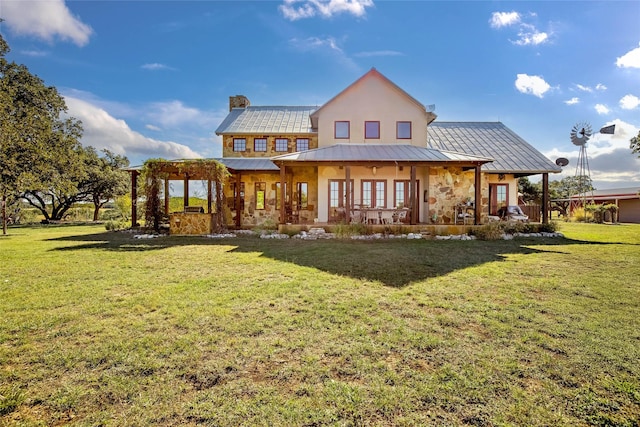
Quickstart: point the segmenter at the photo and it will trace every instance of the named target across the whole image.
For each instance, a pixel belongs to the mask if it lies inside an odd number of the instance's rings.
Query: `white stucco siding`
[[[322,108],[318,115],[318,125],[319,147],[331,145],[338,143],[363,143],[386,144],[400,143],[426,147],[427,135],[427,122],[425,110],[410,97],[383,79],[375,76],[371,76],[354,84],[329,103]],[[364,130],[366,121],[380,121],[380,139],[365,139]],[[348,139],[336,139],[334,129],[336,121],[350,121],[350,134]],[[411,122],[411,139],[397,139],[396,124],[400,121],[406,121]]]
[[[508,205],[518,205],[518,180],[511,174],[504,174],[504,178],[501,180],[498,174],[486,174],[489,184],[508,184]]]

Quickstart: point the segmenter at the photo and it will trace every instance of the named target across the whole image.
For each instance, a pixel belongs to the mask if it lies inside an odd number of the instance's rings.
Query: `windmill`
[[[593,133],[591,127],[588,123],[584,122],[575,124],[571,131],[570,136],[572,143],[580,148],[575,175],[575,191],[571,194],[580,198],[573,201],[570,210],[580,205],[585,208],[587,199],[587,193],[590,193],[593,202],[593,188],[590,175],[590,170],[586,148],[586,144]],[[597,132],[603,134],[614,134],[615,130],[615,124],[603,127]],[[555,162],[560,166],[567,166],[568,160],[561,158]],[[561,161],[566,163],[563,165],[557,162]]]
[[[587,122],[574,125],[571,131],[570,136],[572,143],[580,148],[575,174],[574,191],[572,191],[572,196],[579,196],[579,199],[572,201],[571,211],[580,204],[584,209],[587,199],[587,193],[590,192],[593,200],[593,188],[591,184],[590,171],[586,147],[587,142],[592,135],[592,128]]]

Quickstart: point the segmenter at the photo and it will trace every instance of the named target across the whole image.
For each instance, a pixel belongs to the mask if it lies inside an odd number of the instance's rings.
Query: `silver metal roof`
[[[563,170],[515,133],[500,122],[434,122],[428,126],[428,145],[433,148],[452,151],[474,155],[491,157],[495,161],[483,165],[482,170],[487,172],[500,173],[512,173],[526,175],[541,173],[557,173]]]
[[[216,158],[216,160],[225,165],[228,169],[232,169],[238,171],[279,171],[279,167],[274,164],[269,158],[257,158],[228,157],[224,158]]]
[[[233,108],[214,133],[219,134],[230,134],[247,133],[251,134],[280,133],[312,133],[311,127],[310,114],[318,108],[314,106],[250,106],[245,108]]]
[[[359,144],[340,144],[299,152],[272,157],[273,161],[314,161],[318,162],[371,161],[443,162],[459,161],[464,162],[490,162],[492,159],[486,157],[459,153],[448,151],[402,144]]]

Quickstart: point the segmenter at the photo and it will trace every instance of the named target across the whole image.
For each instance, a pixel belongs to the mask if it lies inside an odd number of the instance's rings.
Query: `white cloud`
[[[598,83],[595,88],[597,90],[603,91],[608,89],[607,88],[604,84]]]
[[[373,7],[373,0],[310,0],[306,1],[300,0],[284,0],[284,4],[280,5],[279,8],[284,17],[292,21],[300,19],[309,18],[319,15],[325,18],[329,18],[337,14],[346,13],[360,18],[366,14],[366,7]]]
[[[83,46],[87,44],[93,31],[90,26],[84,23],[77,17],[73,15],[62,0],[30,1],[0,0],[0,8],[5,25],[15,34],[33,36],[51,42],[57,37],[64,41],[69,40],[79,46]]]
[[[149,63],[147,64],[143,64],[141,67],[142,69],[154,71],[157,70],[173,70],[175,69],[171,67],[164,64],[158,63]]]
[[[523,23],[520,27],[518,34],[519,39],[511,43],[522,46],[529,45],[538,45],[547,42],[550,36],[547,33],[538,31],[533,25]]]
[[[580,90],[586,92],[591,92],[594,90],[590,87],[579,84],[576,84],[576,87]]]
[[[619,102],[621,108],[628,110],[631,110],[637,108],[640,104],[640,98],[630,94],[628,94],[621,98]]]
[[[511,12],[494,12],[490,20],[489,20],[491,28],[499,28],[516,24],[520,22],[520,13],[513,11]]]
[[[144,126],[146,127],[144,128],[154,131],[161,131],[163,130],[159,127],[154,125],[148,124]]]
[[[70,115],[79,119],[83,122],[84,132],[82,140],[83,145],[90,145],[99,150],[106,148],[118,154],[147,158],[160,157],[169,159],[184,158],[200,158],[200,154],[185,145],[169,141],[162,141],[146,137],[138,132],[132,130],[124,120],[116,119],[103,109],[83,100],[69,96],[64,96]]]
[[[21,54],[26,56],[33,57],[44,57],[49,55],[50,54],[46,51],[38,50],[24,50],[19,52],[21,53]]]
[[[212,127],[213,119],[211,115],[195,108],[184,105],[181,101],[175,100],[171,101],[151,103],[147,108],[146,117],[152,121],[159,124],[164,128],[187,126],[194,126],[192,125]]]
[[[595,108],[596,112],[601,115],[605,115],[610,113],[610,110],[606,105],[602,104],[596,104],[594,108]]]
[[[490,20],[489,21],[491,28],[498,29],[505,27],[517,26],[518,30],[517,39],[510,42],[516,45],[523,46],[531,45],[536,46],[548,42],[550,38],[550,33],[540,31],[532,24],[522,21],[522,15],[517,12],[513,11],[511,12],[494,12]],[[529,17],[536,17],[535,13],[530,13]]]
[[[515,83],[517,90],[525,94],[530,94],[542,98],[544,95],[551,87],[542,77],[538,76],[530,76],[526,74],[518,74]]]
[[[574,97],[569,100],[563,102],[566,104],[569,105],[575,105],[579,103],[580,101],[578,97]]]
[[[640,47],[631,50],[622,56],[617,58],[616,63],[617,66],[623,68],[640,68]]]
[[[595,132],[587,144],[587,151],[592,179],[596,188],[600,189],[632,186],[640,180],[640,159],[631,153],[629,147],[629,139],[638,134],[638,127],[618,119],[607,121],[602,127],[616,124],[614,135],[606,134],[601,134],[594,128]],[[565,168],[562,174],[553,178],[558,180],[568,176],[574,176],[578,159],[579,150],[568,141],[566,147],[571,147],[574,151],[561,150],[556,148],[544,154],[551,159],[561,157],[568,158],[570,162],[569,166]]]
[[[340,53],[343,53],[342,49],[338,46],[336,41],[333,37],[329,37],[324,39],[316,37],[307,37],[309,38],[303,39],[294,38],[290,40],[290,44],[297,49],[304,52],[314,50],[320,48],[327,47],[330,49]]]

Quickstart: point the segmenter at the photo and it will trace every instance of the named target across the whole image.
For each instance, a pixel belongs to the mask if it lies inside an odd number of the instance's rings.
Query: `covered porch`
[[[483,195],[482,165],[492,161],[488,158],[449,152],[408,145],[338,144],[333,146],[278,156],[271,159],[279,168],[282,192],[288,175],[303,165],[317,170],[318,210],[315,222],[320,224],[343,223],[362,223],[370,225],[408,225],[449,223],[454,224],[482,224],[486,195]],[[286,209],[282,206],[279,217],[279,224],[288,223]]]

